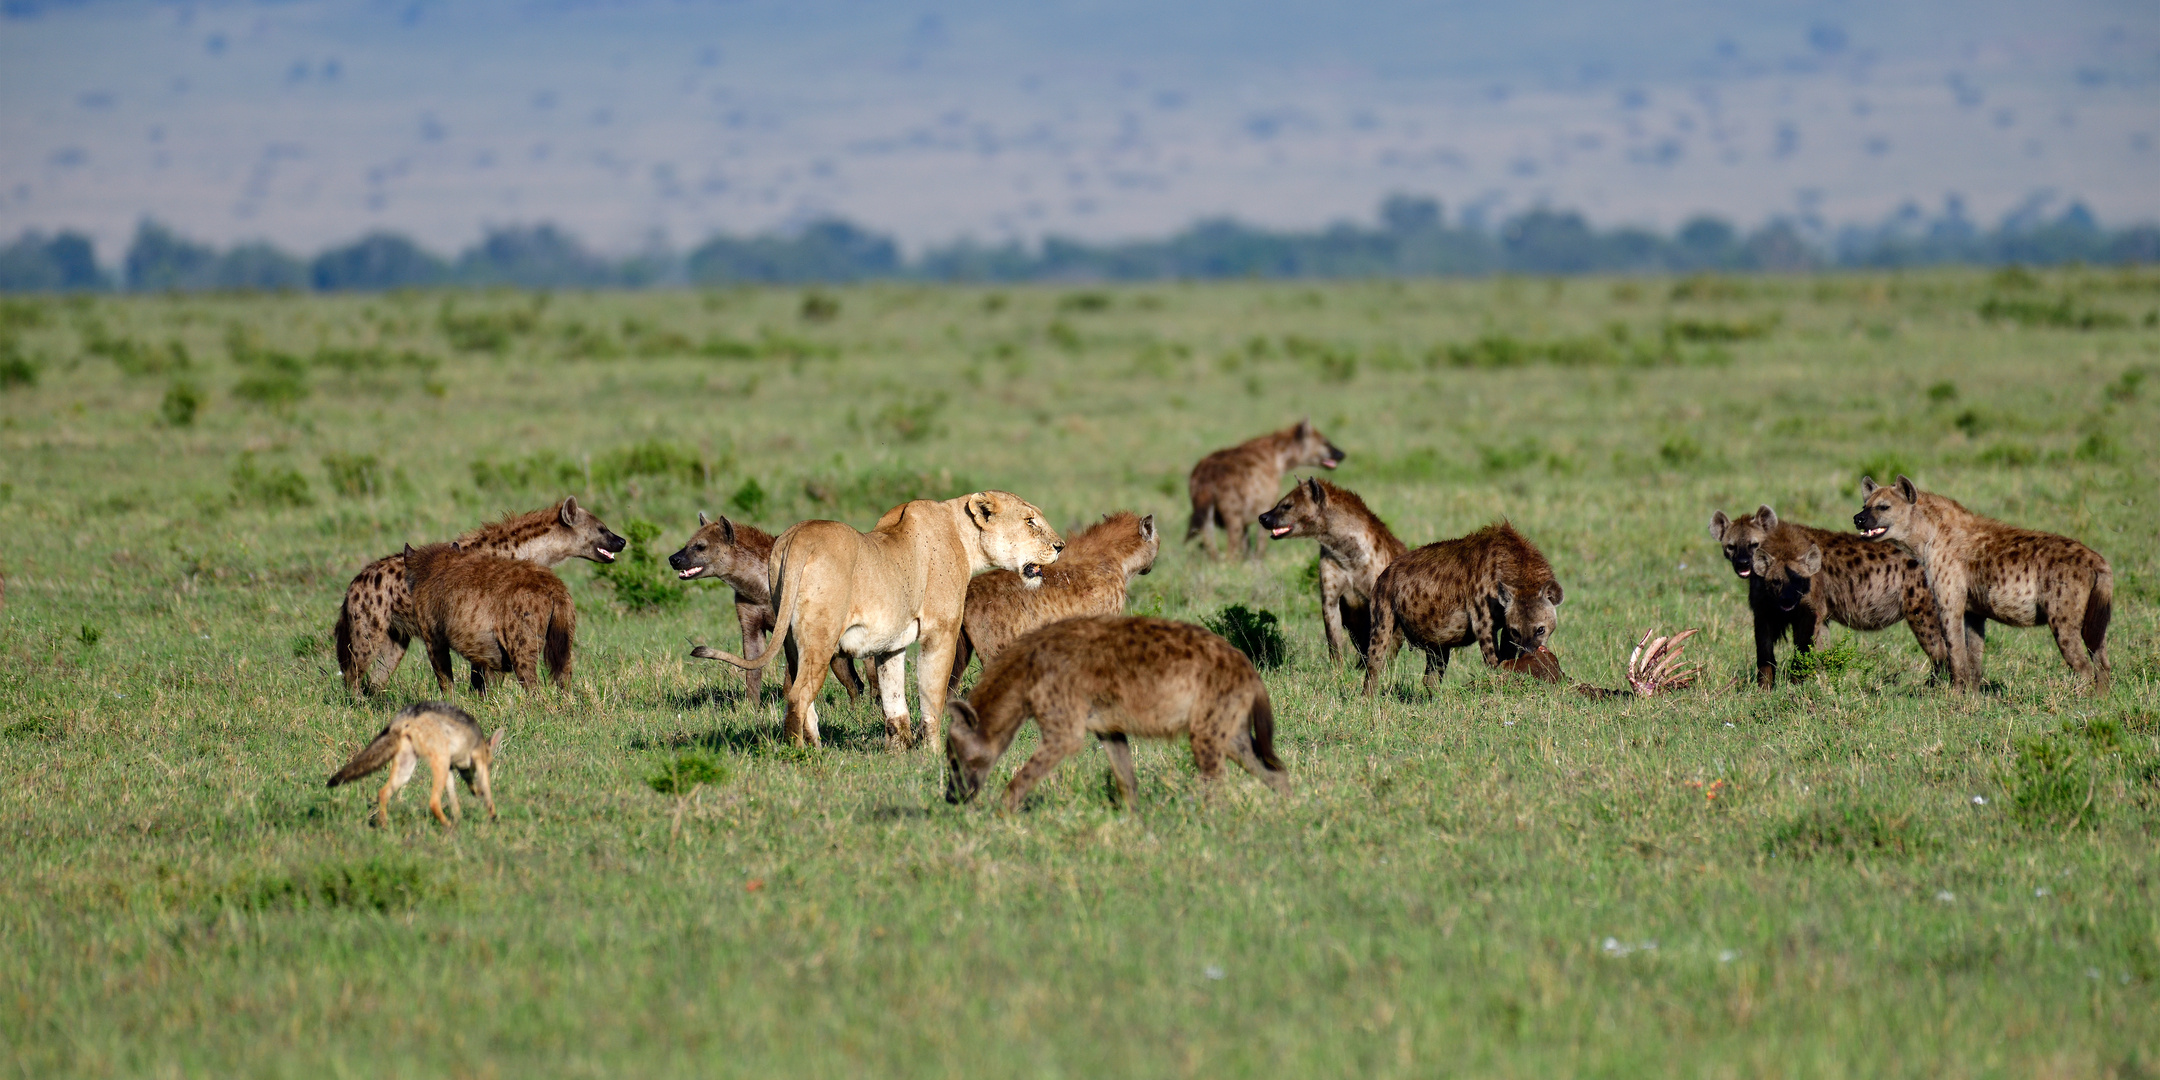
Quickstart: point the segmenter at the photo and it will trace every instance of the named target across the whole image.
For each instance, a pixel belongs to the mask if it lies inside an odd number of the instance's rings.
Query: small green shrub
[[[192,425],[205,401],[204,394],[200,387],[188,380],[179,380],[170,386],[160,402],[160,415],[166,424],[175,427],[186,427]]]
[[[245,365],[251,372],[233,385],[232,394],[243,401],[272,409],[288,408],[310,395],[311,389],[306,381],[307,365],[297,357],[280,352],[256,351],[248,354]]]
[[[331,489],[343,496],[353,498],[373,496],[382,493],[384,476],[380,463],[374,455],[349,454],[333,452],[323,455],[321,462],[328,476]]]
[[[828,323],[837,319],[841,311],[840,301],[835,297],[821,291],[814,290],[805,294],[802,299],[799,311],[800,318],[807,322],[818,323]]]
[[[2018,297],[1990,297],[1977,308],[1980,317],[1991,322],[2011,322],[2029,328],[2069,329],[2086,331],[2123,328],[2129,325],[2129,318],[2119,313],[2075,306],[2072,296],[2066,294],[2054,302]]]
[[[1999,467],[2022,468],[2033,464],[2039,460],[2039,451],[2028,444],[2017,442],[2002,442],[1991,445],[1980,453],[1976,459],[1979,463]]]
[[[230,478],[234,501],[239,504],[270,508],[310,506],[314,501],[304,476],[290,468],[265,470],[259,466],[253,453],[245,452],[231,469]]]
[[[939,418],[948,400],[944,393],[931,393],[905,400],[888,403],[875,415],[874,424],[877,429],[905,443],[920,442],[943,433],[945,429]]]
[[[728,778],[729,773],[725,765],[702,751],[685,751],[663,764],[659,770],[647,778],[647,783],[654,791],[664,795],[688,795],[700,786],[718,786]]]
[[[1795,653],[1788,665],[1790,677],[1794,679],[1806,679],[1820,676],[1833,679],[1858,662],[1861,654],[1854,637],[1846,636],[1826,648],[1818,647],[1804,653]]]
[[[746,518],[756,520],[761,517],[768,501],[768,494],[755,477],[745,480],[729,499],[729,508]]]
[[[64,737],[65,725],[60,719],[49,715],[36,715],[13,721],[0,728],[0,735],[13,739],[31,739],[56,740]]]
[[[552,451],[542,451],[524,458],[498,464],[488,459],[476,459],[469,464],[469,470],[476,488],[482,491],[517,492],[539,490],[581,489],[584,485],[585,472],[579,465]]]
[[[438,324],[443,337],[455,349],[466,352],[486,352],[500,355],[507,352],[514,338],[532,332],[538,323],[540,303],[536,303],[532,308],[459,313],[451,300],[445,298],[439,311]]]
[[[2137,399],[2142,384],[2148,376],[2147,368],[2133,367],[2122,372],[2120,376],[2105,387],[2104,394],[2108,400],[2116,402],[2128,402]]]
[[[1774,312],[1753,320],[1730,320],[1685,318],[1668,320],[1663,327],[1664,336],[1669,340],[1693,343],[1729,343],[1761,339],[1769,336],[1782,322],[1782,314]]]
[[[1251,610],[1240,604],[1230,604],[1203,621],[1208,629],[1224,638],[1246,655],[1259,670],[1272,670],[1281,666],[1287,658],[1287,646],[1276,615],[1266,610]]]
[[[1085,291],[1062,296],[1057,303],[1057,310],[1063,312],[1098,313],[1109,310],[1112,305],[1112,299],[1107,293],[1096,291]]]
[[[656,438],[610,451],[594,458],[591,471],[595,486],[618,486],[628,481],[643,478],[663,478],[703,487],[714,469],[696,450]]]
[[[2015,756],[2005,783],[2010,795],[2010,805],[2014,818],[2028,827],[2056,830],[2093,826],[2097,817],[2094,799],[2097,783],[2088,753],[2081,753],[2068,737],[2044,735],[2016,741]]]
[[[39,365],[20,350],[18,343],[11,338],[0,337],[0,391],[4,391],[35,386],[40,373]]]
[[[648,545],[662,533],[660,527],[644,519],[631,519],[621,530],[628,544],[614,562],[597,566],[594,574],[611,589],[620,603],[631,612],[649,612],[673,607],[685,601],[690,595],[662,565],[662,561]]]
[[[88,623],[80,625],[78,633],[78,640],[86,648],[93,648],[98,645],[102,637],[101,629]]]
[[[217,904],[247,911],[331,910],[371,911],[379,914],[408,910],[428,901],[453,894],[451,882],[435,878],[424,864],[411,858],[387,856],[344,865],[328,864],[296,871],[241,878],[212,897]]]
[[[1955,383],[1944,379],[1929,386],[1926,392],[1930,402],[1936,404],[1946,404],[1956,399],[1959,392]]]
[[[1688,435],[1675,435],[1662,441],[1659,448],[1659,456],[1668,466],[1681,467],[1693,464],[1703,458],[1703,450],[1699,443]]]
[[[293,636],[290,643],[291,655],[297,659],[305,659],[326,653],[330,647],[330,643],[323,635],[314,633],[304,633]]]
[[[1850,861],[1866,856],[1909,856],[1927,845],[1928,836],[1910,812],[1896,816],[1879,807],[1852,804],[1816,807],[1773,828],[1762,843],[1766,855],[1807,860],[1820,856],[1838,856]]]

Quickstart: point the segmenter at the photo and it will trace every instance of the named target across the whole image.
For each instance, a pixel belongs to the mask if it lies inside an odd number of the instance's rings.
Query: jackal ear
[[[1881,486],[1874,481],[1871,475],[1863,475],[1860,481],[1861,490],[1864,498],[1870,495]]]
[[[505,740],[506,729],[499,726],[489,739],[488,744],[489,753],[491,758],[499,752]]]
[[[1306,485],[1313,500],[1317,506],[1324,508],[1327,502],[1327,497],[1317,478],[1307,478]]]
[[[1918,500],[1918,493],[1916,485],[1907,477],[1901,474],[1897,477],[1896,486],[1898,492],[1908,503],[1917,504]]]
[[[1155,517],[1152,513],[1142,518],[1140,525],[1140,533],[1144,542],[1150,542],[1155,540],[1157,536]]]
[[[1776,528],[1778,524],[1778,518],[1773,509],[1767,505],[1760,505],[1754,516],[1758,526],[1766,530],[1771,530]]]
[[[706,527],[709,523],[708,517],[704,511],[700,510],[697,515],[700,529]]]
[[[564,499],[559,508],[559,520],[565,527],[574,527],[579,512],[579,508],[574,496],[569,496]]]
[[[1731,522],[1725,512],[1720,509],[1713,512],[1709,525],[1709,533],[1713,540],[1722,542],[1724,534]]]
[[[1564,596],[1564,592],[1559,582],[1555,581],[1546,584],[1541,592],[1547,601],[1556,606],[1562,603]]]
[[[1822,556],[1819,546],[1811,544],[1806,553],[1797,563],[1803,577],[1814,577],[1821,570]]]

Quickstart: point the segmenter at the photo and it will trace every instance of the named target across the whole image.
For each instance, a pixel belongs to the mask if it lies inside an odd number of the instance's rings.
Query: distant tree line
[[[826,219],[789,233],[746,237],[715,236],[686,254],[647,253],[616,261],[593,253],[553,225],[496,228],[454,258],[444,258],[393,232],[376,232],[305,260],[266,243],[245,243],[220,251],[150,220],[141,223],[116,273],[98,265],[90,239],[78,233],[25,233],[0,251],[0,291],[378,290],[404,287],[505,285],[540,288],[614,288],[669,284],[797,283],[895,279],[992,282],[1252,278],[1336,278],[1496,274],[1678,273],[1904,267],[1945,264],[2160,263],[2160,225],[2103,228],[2081,203],[2052,218],[2021,210],[1989,230],[1969,223],[1954,200],[1933,219],[1910,206],[1879,225],[1828,233],[1779,219],[1747,233],[1716,217],[1698,216],[1670,234],[1637,227],[1596,228],[1579,213],[1539,208],[1506,219],[1496,231],[1448,221],[1434,199],[1397,195],[1384,200],[1374,226],[1343,222],[1317,231],[1275,231],[1223,219],[1203,220],[1165,239],[1099,243],[1050,236],[1038,245],[957,242],[906,260],[895,240],[842,220]]]

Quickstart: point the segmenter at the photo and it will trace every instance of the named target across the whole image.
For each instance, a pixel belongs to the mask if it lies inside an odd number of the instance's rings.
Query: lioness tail
[[[765,651],[753,659],[746,659],[716,648],[699,646],[692,650],[692,657],[720,660],[745,671],[758,671],[767,666],[775,655],[782,652],[794,615],[794,605],[799,602],[799,582],[790,582],[790,564],[785,550],[775,550],[772,557],[780,560],[779,587],[772,595],[776,621],[767,638]]]

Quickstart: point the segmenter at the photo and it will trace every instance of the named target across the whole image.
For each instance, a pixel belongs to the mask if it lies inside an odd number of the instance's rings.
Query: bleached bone
[[[1653,638],[1654,629],[1646,631],[1631,655],[1627,671],[1628,683],[1636,695],[1646,697],[1689,686],[1702,671],[1701,665],[1680,666],[1685,644],[1699,630],[1691,628],[1671,636]]]

